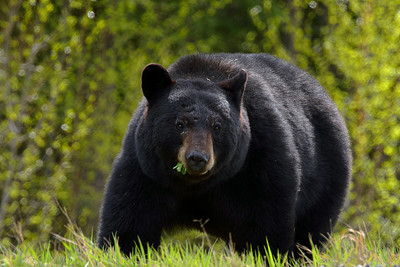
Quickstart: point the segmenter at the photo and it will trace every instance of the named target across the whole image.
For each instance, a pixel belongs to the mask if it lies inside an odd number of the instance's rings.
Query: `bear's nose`
[[[209,160],[207,156],[204,152],[196,151],[192,151],[186,156],[186,160],[189,170],[189,172],[197,173],[201,173],[204,169]]]

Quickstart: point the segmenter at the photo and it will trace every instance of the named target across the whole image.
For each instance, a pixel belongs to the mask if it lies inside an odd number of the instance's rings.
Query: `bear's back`
[[[169,70],[173,79],[186,79],[203,78],[213,82],[220,82],[229,78],[236,74],[242,69],[246,70],[248,74],[248,83],[246,87],[245,98],[245,104],[252,104],[253,100],[259,98],[277,103],[286,109],[303,110],[306,114],[313,108],[325,110],[327,105],[336,109],[334,104],[328,95],[315,79],[304,71],[280,59],[268,54],[245,54],[237,53],[233,54],[223,53],[217,54],[197,54],[182,57],[170,66]]]

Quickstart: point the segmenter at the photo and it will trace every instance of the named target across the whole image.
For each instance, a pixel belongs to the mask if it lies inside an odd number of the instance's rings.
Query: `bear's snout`
[[[178,161],[182,162],[188,173],[193,176],[199,176],[207,174],[214,166],[215,160],[214,152],[213,147],[212,137],[210,133],[206,131],[190,130],[184,135],[182,145],[179,150],[178,155]]]
[[[195,150],[190,152],[186,155],[186,162],[190,173],[195,174],[202,174],[206,171],[207,171],[205,168],[209,160],[209,158],[206,154],[205,152]]]

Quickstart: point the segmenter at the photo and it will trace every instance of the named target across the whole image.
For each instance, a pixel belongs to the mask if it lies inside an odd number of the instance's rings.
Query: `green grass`
[[[191,233],[191,240],[185,240],[184,235],[163,241],[161,247],[157,250],[150,250],[148,257],[144,256],[142,247],[132,257],[128,258],[122,255],[118,248],[105,251],[100,250],[91,239],[84,236],[78,228],[70,225],[68,237],[55,236],[58,242],[35,245],[23,242],[19,246],[6,248],[4,245],[0,245],[0,266],[7,266],[263,266],[266,262],[270,266],[352,266],[362,265],[377,266],[377,265],[388,266],[400,265],[400,256],[394,246],[383,245],[377,240],[371,240],[363,231],[347,230],[342,233],[336,233],[328,241],[322,250],[313,247],[311,257],[304,257],[295,262],[285,257],[280,256],[276,258],[267,251],[266,257],[249,253],[242,255],[236,253],[219,241],[212,241],[204,234],[193,238],[195,234]]]

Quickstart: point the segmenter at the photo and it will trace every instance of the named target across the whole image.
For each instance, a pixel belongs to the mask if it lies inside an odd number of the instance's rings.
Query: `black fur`
[[[309,234],[315,244],[320,244],[335,224],[346,197],[351,173],[351,154],[348,134],[344,123],[334,103],[317,81],[303,71],[275,57],[264,54],[209,54],[182,57],[166,71],[161,66],[152,64],[142,72],[142,85],[145,96],[133,116],[125,136],[120,153],[115,160],[110,178],[106,187],[97,241],[102,248],[112,244],[112,234],[116,234],[122,251],[129,255],[139,237],[142,243],[159,246],[161,231],[178,227],[198,227],[194,219],[210,220],[205,226],[207,232],[227,240],[231,236],[236,250],[243,251],[251,246],[263,252],[267,237],[272,250],[283,253],[295,250],[295,242],[309,247]],[[185,129],[176,129],[176,120],[182,117],[185,122],[185,128],[195,131],[206,130],[212,134],[213,148],[216,160],[213,169],[202,179],[178,173],[174,170]],[[221,124],[218,131],[209,128],[216,123]]]

